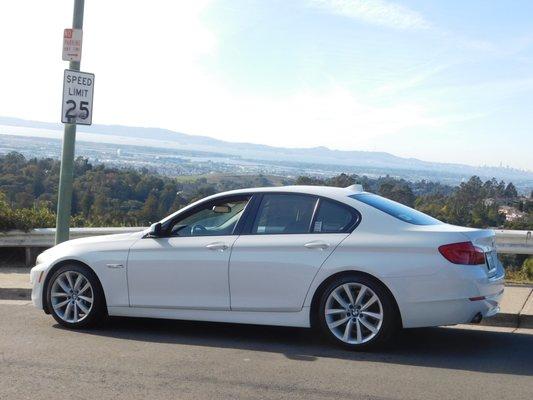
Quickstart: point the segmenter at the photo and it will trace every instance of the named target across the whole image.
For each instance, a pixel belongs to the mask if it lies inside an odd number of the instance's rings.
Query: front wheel
[[[47,289],[47,299],[50,311],[55,320],[60,324],[72,329],[81,328],[92,326],[101,321],[104,316],[105,302],[102,290],[96,275],[89,268],[75,264],[62,266],[54,273],[49,282]]]
[[[396,329],[396,312],[390,294],[379,284],[367,277],[354,274],[354,275],[341,277],[331,282],[324,290],[320,300],[318,313],[320,329],[329,339],[346,348],[357,350],[367,350],[386,343]]]

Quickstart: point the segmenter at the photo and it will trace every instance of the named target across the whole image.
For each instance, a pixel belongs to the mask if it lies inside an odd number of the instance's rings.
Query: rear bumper
[[[403,326],[407,328],[423,327],[469,323],[479,314],[484,318],[492,317],[500,311],[499,307],[504,291],[504,268],[499,264],[495,275],[489,278],[486,267],[482,266],[450,266],[431,276],[404,278],[392,278],[389,282],[391,290],[396,297],[401,314]]]
[[[479,300],[461,299],[431,302],[424,302],[416,303],[411,305],[413,311],[419,315],[415,316],[411,315],[404,324],[404,327],[409,328],[460,324],[472,322],[480,313],[483,319],[496,315],[500,309],[499,305],[504,291],[503,289],[497,293]]]

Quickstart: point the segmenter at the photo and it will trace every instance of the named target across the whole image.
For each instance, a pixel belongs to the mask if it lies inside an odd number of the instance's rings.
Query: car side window
[[[187,215],[174,221],[170,228],[170,236],[179,237],[204,236],[208,236],[231,235],[244,211],[249,199],[249,197],[229,200],[222,199],[218,202],[210,202],[194,210],[192,214]]]
[[[356,222],[357,214],[346,206],[321,198],[319,206],[313,225],[313,233],[340,233],[345,232]]]
[[[265,194],[262,199],[252,229],[252,234],[285,234],[308,233],[310,228],[311,221],[317,200],[315,196],[284,194]]]

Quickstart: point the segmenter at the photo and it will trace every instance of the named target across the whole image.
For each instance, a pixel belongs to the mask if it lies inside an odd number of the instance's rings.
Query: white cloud
[[[381,138],[399,133],[406,129],[437,126],[446,122],[434,117],[426,107],[413,102],[404,102],[387,105],[373,105],[365,98],[359,98],[342,87],[332,87],[322,90],[308,90],[282,98],[268,98],[240,93],[231,93],[219,86],[210,84],[210,96],[205,97],[200,94],[203,90],[198,91],[199,95],[188,99],[179,105],[180,115],[176,121],[168,121],[168,125],[178,126],[185,132],[211,135],[215,131],[218,137],[233,141],[243,141],[290,147],[309,147],[325,145],[337,149],[373,149],[375,138]],[[208,115],[202,110],[209,110]]]
[[[422,30],[429,29],[431,25],[421,14],[403,6],[382,0],[308,0],[310,5],[319,9],[335,14],[377,25],[402,30]]]
[[[395,95],[399,93],[404,92],[410,89],[416,88],[421,86],[432,78],[454,65],[455,64],[450,63],[448,64],[435,65],[417,70],[413,74],[397,80],[390,80],[375,89],[374,93],[378,96],[385,95]]]

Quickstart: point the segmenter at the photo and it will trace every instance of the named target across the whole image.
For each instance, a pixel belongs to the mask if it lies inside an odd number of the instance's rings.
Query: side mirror
[[[212,211],[216,213],[230,213],[231,211],[231,207],[227,205],[215,205],[214,207],[213,205]]]
[[[150,226],[149,236],[152,237],[160,237],[162,233],[162,227],[160,222],[156,222],[158,223],[155,223]]]

